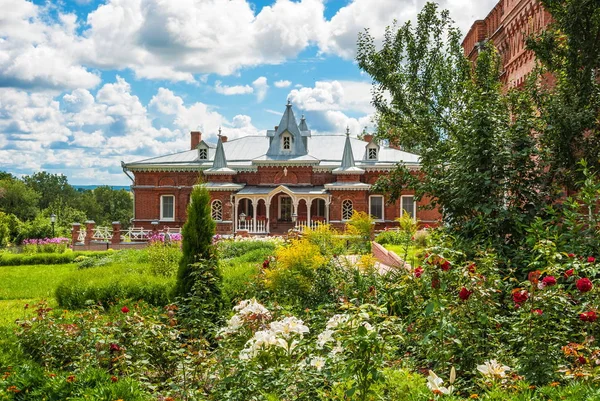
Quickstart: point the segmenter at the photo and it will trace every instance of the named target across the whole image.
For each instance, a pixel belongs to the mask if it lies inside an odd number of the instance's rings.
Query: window
[[[282,145],[282,149],[285,150],[291,150],[291,137],[287,134],[282,137],[283,140]]]
[[[401,196],[401,215],[402,217],[405,213],[409,214],[414,220],[416,217],[416,204],[414,198],[414,196],[410,195],[412,196]]]
[[[379,195],[373,195],[375,196],[370,196],[369,201],[369,212],[372,217],[376,220],[384,220],[383,196]]]
[[[207,160],[208,158],[208,149],[204,148],[200,148],[199,151],[199,159],[202,160]]]
[[[368,148],[368,160],[377,160],[377,148],[373,147],[372,148]]]
[[[174,221],[174,211],[175,195],[164,195],[159,199],[161,199],[160,206],[160,221]]]
[[[315,205],[314,207],[315,213],[313,213],[313,216],[319,216],[324,217],[325,215],[325,200],[321,199],[316,199]]]
[[[342,220],[350,220],[353,214],[353,203],[351,200],[347,199],[342,202]]]
[[[218,221],[222,221],[223,209],[222,202],[219,200],[214,200],[211,204],[211,215],[213,220]]]

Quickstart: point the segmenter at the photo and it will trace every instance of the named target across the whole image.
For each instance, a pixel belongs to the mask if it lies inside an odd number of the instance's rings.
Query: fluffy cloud
[[[146,107],[131,91],[129,83],[118,75],[114,82],[107,83],[100,88],[95,96],[85,89],[77,89],[58,98],[49,93],[31,94],[24,91],[10,88],[0,89],[0,169],[22,174],[29,174],[37,170],[62,171],[79,182],[126,184],[126,177],[119,173],[121,160],[131,161],[186,150],[189,145],[189,131],[198,127],[205,133],[208,140],[215,141],[219,127],[223,127],[223,134],[233,138],[258,133],[250,117],[245,115],[237,115],[230,121],[207,105],[199,102],[188,105],[169,89],[160,88]]]
[[[344,110],[366,113],[372,113],[374,110],[370,103],[372,98],[371,93],[371,89],[372,85],[370,83],[353,81],[336,81],[317,81],[312,88],[306,87],[292,90],[289,94],[289,99],[301,109],[311,111]]]
[[[291,86],[292,82],[288,80],[281,80],[274,82],[275,87],[280,88],[285,88]]]
[[[234,95],[249,94],[254,92],[254,90],[251,86],[247,85],[241,86],[242,85],[234,86],[222,86],[220,81],[215,81],[215,91],[220,94],[225,95]]]
[[[262,76],[253,81],[252,84],[256,93],[257,99],[259,103],[263,101],[265,99],[269,86],[267,82],[267,78],[263,76]]]

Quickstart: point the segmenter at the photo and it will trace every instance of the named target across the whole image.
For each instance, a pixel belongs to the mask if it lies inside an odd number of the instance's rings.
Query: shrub
[[[88,257],[98,257],[108,255],[115,251],[98,251],[96,252],[66,252],[61,254],[49,253],[42,253],[29,255],[23,254],[0,253],[0,266],[38,265],[47,265],[71,263],[77,258],[81,256]]]
[[[258,263],[252,262],[243,262],[239,260],[244,257],[221,263],[220,271],[223,278],[222,283],[222,289],[224,300],[231,304],[236,303],[243,299],[255,298],[256,294],[257,277],[260,271]],[[256,250],[252,251],[262,253],[262,250]]]
[[[339,236],[339,232],[330,225],[328,224],[319,224],[313,229],[307,227],[303,232],[303,237],[307,239],[311,243],[319,247],[321,254],[329,256],[343,254],[345,250],[345,244],[343,239]]]
[[[390,244],[393,245],[400,245],[402,241],[402,236],[398,231],[394,230],[386,230],[379,232],[375,238],[376,242],[382,245]]]
[[[370,253],[371,249],[370,244],[373,235],[374,225],[374,219],[367,213],[354,210],[353,215],[346,225],[346,233],[356,238],[350,241],[353,251],[360,253]]]
[[[22,242],[23,248],[23,253],[29,254],[42,253],[64,253],[68,248],[68,246],[71,240],[68,238],[62,238],[57,238],[31,239],[27,239]]]
[[[148,256],[149,268],[151,273],[157,276],[174,277],[177,272],[178,263],[181,258],[180,242],[175,241],[173,242],[151,241],[146,249]]]
[[[274,296],[280,298],[293,302],[303,302],[307,301],[316,276],[317,269],[325,264],[326,260],[321,254],[319,248],[315,245],[311,244],[307,239],[300,240],[292,240],[290,245],[279,249],[276,253],[276,262],[275,267],[268,269],[265,274],[265,279],[266,287],[271,290]]]
[[[79,309],[91,304],[100,304],[106,306],[125,299],[143,300],[152,305],[162,306],[169,303],[175,280],[145,275],[130,271],[123,267],[106,266],[87,269],[78,272],[61,283],[54,292],[59,305],[64,308]]]
[[[273,254],[280,244],[280,240],[276,239],[260,240],[256,239],[250,240],[235,240],[222,240],[217,243],[219,254],[220,257],[224,259],[240,257],[250,252],[258,250],[264,251],[264,253]]]

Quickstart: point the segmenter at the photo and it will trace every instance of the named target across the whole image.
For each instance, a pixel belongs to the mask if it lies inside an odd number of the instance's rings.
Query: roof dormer
[[[206,161],[209,160],[209,147],[207,143],[203,141],[202,141],[197,145],[198,155],[198,160],[202,161]]]
[[[373,140],[371,140],[366,146],[365,156],[365,160],[370,161],[375,161],[379,160],[379,156],[380,146]]]
[[[267,132],[267,136],[270,137],[270,146],[267,152],[267,156],[272,157],[284,156],[287,157],[295,157],[307,155],[307,148],[303,136],[309,136],[311,131],[301,131],[296,120],[293,112],[291,103],[288,101],[286,108],[280,123],[275,130],[271,130]],[[305,120],[302,124],[303,127],[307,128]]]

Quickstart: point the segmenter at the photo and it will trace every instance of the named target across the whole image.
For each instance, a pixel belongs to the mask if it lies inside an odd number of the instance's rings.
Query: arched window
[[[353,208],[353,203],[351,200],[347,199],[342,202],[342,220],[350,220],[353,214],[354,209]]]
[[[213,220],[217,221],[221,221],[222,219],[223,211],[222,202],[219,200],[214,200],[211,204],[211,215]]]

